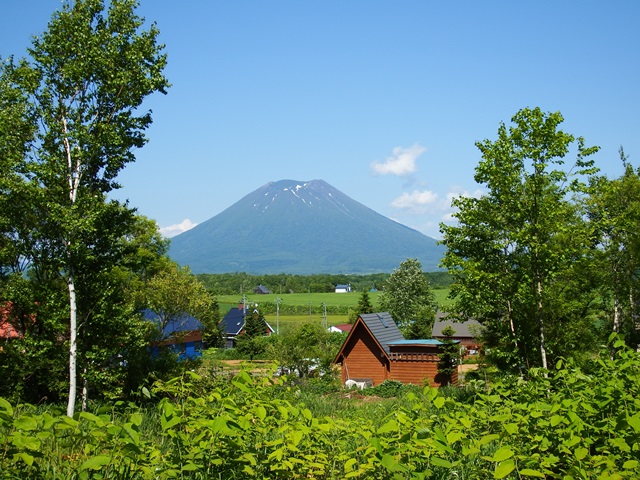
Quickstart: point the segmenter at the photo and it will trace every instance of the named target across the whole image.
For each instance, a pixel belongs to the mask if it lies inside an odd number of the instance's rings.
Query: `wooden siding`
[[[439,384],[435,379],[438,373],[437,369],[438,365],[438,361],[410,360],[397,360],[391,362],[390,379],[397,380],[406,383],[421,385],[428,379],[430,386],[438,386]]]
[[[349,344],[344,351],[344,356],[342,359],[342,383],[349,379],[370,379],[374,386],[378,385],[388,378],[389,370],[388,361],[383,352],[373,339],[369,335],[365,334],[365,330],[362,326],[352,333]]]
[[[438,364],[439,360],[437,356],[422,354],[418,353],[414,355],[401,354],[403,356],[397,355],[391,361],[390,368],[389,379],[413,384],[422,385],[428,381],[429,385],[433,387],[438,387],[443,384],[444,378],[438,373]],[[457,385],[458,381],[458,374],[456,370],[452,375],[451,382],[452,385]]]

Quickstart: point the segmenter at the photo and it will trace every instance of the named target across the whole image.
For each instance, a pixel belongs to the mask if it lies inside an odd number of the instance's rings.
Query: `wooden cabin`
[[[401,333],[391,315],[387,312],[360,315],[333,362],[341,365],[342,384],[348,380],[369,383],[375,386],[387,380],[396,380],[405,383],[422,384],[428,382],[432,386],[438,386],[447,383],[438,372],[442,342],[435,339],[407,340]],[[457,373],[454,373],[450,384],[457,385]]]

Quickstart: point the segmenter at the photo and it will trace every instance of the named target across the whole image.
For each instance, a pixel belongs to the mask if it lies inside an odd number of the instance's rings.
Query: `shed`
[[[333,363],[341,365],[342,381],[343,385],[347,380],[370,381],[375,386],[387,380],[396,380],[406,383],[422,384],[427,381],[431,386],[438,386],[445,381],[439,377],[438,370],[442,343],[435,339],[409,340],[405,339],[389,312],[360,315],[335,358]],[[457,373],[454,374],[450,384],[457,384]]]
[[[342,323],[344,324],[340,324],[334,325],[328,328],[329,332],[336,333],[347,333],[352,329],[352,325],[347,323]]]

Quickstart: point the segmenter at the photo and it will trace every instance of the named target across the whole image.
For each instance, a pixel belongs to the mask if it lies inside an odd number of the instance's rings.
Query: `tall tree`
[[[456,332],[451,326],[447,326],[442,331],[443,338],[441,340],[438,368],[438,378],[443,386],[449,386],[452,381],[453,374],[457,370],[460,357],[460,347],[459,342],[454,340],[453,337]]]
[[[602,288],[602,297],[607,302],[605,306],[611,314],[611,330],[615,333],[622,335],[629,347],[636,349],[640,341],[640,332],[636,327],[636,319],[640,310],[640,240],[637,234],[638,225],[640,225],[640,170],[634,170],[621,147],[620,154],[624,171],[623,175],[616,179],[609,179],[603,176],[595,178],[591,185],[591,194],[586,201],[590,220],[593,225],[599,248],[595,249]]]
[[[436,306],[435,297],[419,261],[413,257],[402,262],[398,268],[391,274],[378,298],[381,310],[389,312],[405,335],[410,334],[412,325],[416,322],[433,324],[435,318]]]
[[[361,314],[366,314],[374,312],[374,308],[371,302],[369,294],[365,289],[361,294],[358,303],[354,309],[349,309],[349,323],[353,325]]]
[[[456,198],[452,204],[459,210],[455,215],[459,223],[454,226],[441,225],[447,251],[443,264],[456,279],[451,291],[455,299],[455,310],[463,317],[474,317],[485,324],[489,346],[494,346],[502,364],[514,368],[537,365],[548,367],[548,323],[552,318],[551,301],[560,273],[566,273],[576,261],[582,259],[590,240],[583,216],[570,196],[584,194],[584,176],[595,173],[593,162],[589,157],[597,151],[598,147],[586,147],[582,138],[576,138],[558,128],[564,119],[560,113],[543,113],[539,108],[531,109],[525,108],[512,117],[512,126],[499,125],[497,141],[485,140],[476,144],[483,157],[476,169],[475,180],[488,190],[481,198]],[[571,176],[561,168],[572,145],[578,150]],[[537,351],[538,361],[531,356]],[[565,352],[556,351],[557,356]]]
[[[163,47],[157,43],[158,30],[154,24],[143,31],[143,19],[136,15],[137,2],[133,0],[110,0],[107,11],[102,0],[77,0],[63,3],[61,11],[54,13],[46,32],[34,38],[29,61],[4,69],[2,81],[23,92],[29,106],[29,118],[34,121],[32,138],[26,143],[21,174],[36,190],[33,210],[37,232],[28,252],[24,252],[32,263],[32,268],[63,276],[68,292],[69,372],[68,416],[74,414],[77,386],[78,308],[84,304],[78,297],[90,289],[89,281],[94,269],[104,269],[118,260],[117,239],[122,237],[134,222],[131,210],[106,197],[117,186],[116,179],[121,169],[135,158],[133,150],[147,143],[143,132],[151,124],[151,114],[141,110],[142,101],[152,93],[166,90],[168,83],[162,72],[166,63]]]

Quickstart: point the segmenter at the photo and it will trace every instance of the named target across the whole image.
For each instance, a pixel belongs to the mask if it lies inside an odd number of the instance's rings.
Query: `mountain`
[[[390,272],[407,258],[418,258],[425,271],[436,270],[445,248],[438,245],[435,240],[379,214],[349,197],[322,180],[302,181],[282,180],[269,183],[249,194],[219,214],[172,239],[169,255],[181,265],[189,265],[193,273],[213,273],[244,272],[254,274],[287,274],[347,273],[358,274]]]

